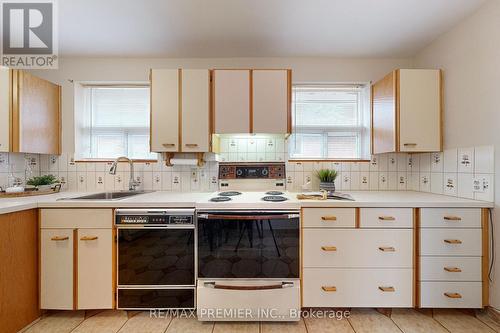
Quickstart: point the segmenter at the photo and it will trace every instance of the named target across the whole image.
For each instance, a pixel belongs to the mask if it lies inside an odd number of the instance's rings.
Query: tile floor
[[[429,312],[424,313],[409,309],[394,309],[390,318],[372,309],[354,309],[349,318],[340,320],[323,318],[319,319],[305,318],[293,323],[245,322],[230,323],[226,322],[200,322],[193,318],[150,318],[149,312],[128,312],[115,310],[103,311],[80,311],[54,312],[47,315],[26,330],[22,333],[65,333],[69,332],[82,333],[212,333],[284,333],[334,333],[338,332],[347,333],[419,333],[447,332],[458,333],[483,333],[500,332],[500,323],[496,322],[484,312],[478,312],[475,316],[454,310],[434,310],[433,314]]]

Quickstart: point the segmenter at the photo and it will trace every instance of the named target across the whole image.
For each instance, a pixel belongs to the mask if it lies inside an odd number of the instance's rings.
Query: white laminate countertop
[[[59,200],[92,193],[61,192],[57,194],[31,197],[20,197],[9,199],[0,199],[0,214],[36,208],[85,208],[93,207],[97,208],[144,207],[158,207],[162,208],[175,207],[182,208],[191,207],[199,209],[299,209],[303,207],[440,207],[465,207],[490,208],[495,205],[491,202],[480,201],[420,192],[406,191],[364,191],[348,192],[356,201],[350,201],[328,200],[324,201],[316,200],[296,200],[297,193],[285,193],[289,200],[281,203],[272,203],[260,201],[261,194],[253,194],[225,203],[213,203],[208,200],[216,193],[202,192],[196,192],[190,193],[158,191],[139,195],[119,200]]]

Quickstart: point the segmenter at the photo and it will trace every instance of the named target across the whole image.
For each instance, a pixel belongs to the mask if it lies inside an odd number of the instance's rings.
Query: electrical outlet
[[[485,177],[474,177],[473,180],[472,184],[473,188],[472,187],[473,192],[478,193],[483,193],[489,189],[489,179],[488,179]]]

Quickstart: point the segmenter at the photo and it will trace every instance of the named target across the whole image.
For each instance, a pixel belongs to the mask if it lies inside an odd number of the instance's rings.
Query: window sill
[[[306,162],[370,162],[370,159],[288,159],[288,162],[301,162],[299,163]]]
[[[78,159],[80,160],[75,160],[75,163],[111,163],[115,161],[115,159]],[[133,159],[132,161],[135,163],[157,163],[158,161],[159,160],[151,159]],[[128,163],[125,161],[120,161],[120,163]]]

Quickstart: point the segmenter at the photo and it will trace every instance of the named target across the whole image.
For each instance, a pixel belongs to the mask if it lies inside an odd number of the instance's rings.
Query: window
[[[290,159],[338,159],[356,160],[363,159],[369,159],[370,151],[369,85],[293,85],[293,113],[292,117],[293,129],[293,134],[290,140]]]
[[[95,159],[113,159],[120,156],[127,156],[134,159],[157,159],[157,154],[150,152],[150,129],[149,125],[150,119],[149,107],[150,99],[149,86],[113,86],[85,85],[80,87],[80,91],[75,93],[76,144],[77,158],[82,159],[88,158]]]

